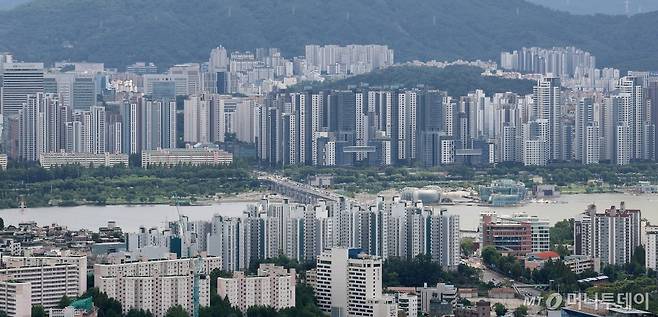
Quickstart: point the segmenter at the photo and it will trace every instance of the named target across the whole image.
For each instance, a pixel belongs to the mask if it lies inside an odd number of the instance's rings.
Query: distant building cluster
[[[204,221],[186,222],[189,238],[180,240],[173,239],[180,234],[178,229],[157,230],[143,228],[139,233],[127,233],[127,251],[151,258],[157,258],[170,251],[186,258],[188,250],[197,250],[222,259],[220,268],[225,271],[243,271],[258,260],[275,258],[281,255],[302,262],[313,261],[323,250],[336,246],[360,248],[364,252],[387,259],[392,257],[413,258],[422,254],[430,255],[433,261],[448,269],[456,269],[460,259],[460,233],[459,216],[427,207],[422,204],[403,201],[396,197],[390,198],[380,197],[374,206],[363,207],[347,202],[323,202],[309,205],[294,203],[275,197],[270,197],[255,205],[250,206],[243,217],[227,217],[218,215],[208,222]]]
[[[276,89],[281,89],[305,81],[321,81],[326,77],[341,78],[393,65],[393,51],[381,45],[316,46],[310,45],[306,48],[307,56],[286,60],[276,48],[258,49],[253,52],[229,52],[222,46],[212,49],[207,63],[189,63],[172,65],[163,73],[152,63],[137,63],[127,66],[125,72],[105,68],[103,63],[57,63],[51,67],[38,63],[18,62],[8,53],[0,54],[0,109],[2,116],[2,150],[9,158],[36,161],[45,160],[47,168],[59,164],[64,151],[72,164],[91,165],[112,165],[124,158],[101,163],[101,156],[109,154],[135,154],[163,149],[184,148],[184,144],[197,144],[224,143],[226,135],[235,136],[236,141],[254,144],[257,137],[256,117],[264,95]],[[177,103],[177,97],[186,99]]]
[[[2,92],[2,150],[10,159],[41,160],[41,154],[63,152],[77,154],[132,154],[197,145],[219,144],[225,151],[227,142],[239,142],[254,147],[260,160],[274,166],[301,164],[321,166],[350,166],[360,164],[380,166],[415,163],[430,166],[458,164],[479,165],[514,162],[530,165],[546,165],[552,162],[570,161],[591,164],[606,162],[622,165],[635,161],[655,160],[658,87],[658,74],[634,71],[621,78],[618,70],[596,69],[596,60],[590,53],[574,48],[528,48],[501,55],[501,69],[528,73],[536,82],[532,93],[525,95],[519,92],[489,93],[477,89],[464,96],[451,96],[440,90],[424,88],[361,87],[344,90],[285,90],[300,82],[340,78],[394,65],[393,51],[384,45],[306,45],[304,57],[285,59],[276,48],[258,49],[253,52],[229,52],[221,46],[211,50],[207,63],[176,64],[161,72],[154,64],[138,63],[128,66],[125,72],[107,69],[101,63],[59,63],[49,68],[42,64],[17,62],[8,54],[1,54]],[[496,76],[494,65],[484,64],[490,76]],[[71,160],[87,164],[85,158]]]
[[[305,57],[307,66],[322,73],[333,75],[348,74],[355,75],[367,73],[377,69],[388,67],[394,65],[394,51],[385,45],[349,45],[345,46],[331,45],[319,46],[321,45],[305,45]]]

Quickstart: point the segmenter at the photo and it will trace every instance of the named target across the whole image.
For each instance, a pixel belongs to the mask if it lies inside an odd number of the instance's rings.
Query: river
[[[126,231],[135,231],[141,226],[151,227],[155,226],[162,227],[165,222],[178,219],[176,207],[167,205],[138,205],[134,206],[91,206],[28,208],[24,210],[16,209],[8,209],[0,210],[0,216],[7,225],[28,221],[35,221],[40,225],[55,223],[66,226],[70,229],[80,229],[85,228],[95,230],[100,227],[106,225],[109,220],[113,220]],[[584,210],[591,203],[595,203],[600,211],[611,206],[619,206],[620,201],[625,201],[628,209],[641,209],[643,217],[654,223],[658,224],[658,195],[637,195],[617,193],[613,194],[590,194],[564,195],[552,203],[529,203],[521,206],[509,207],[490,207],[461,205],[447,206],[448,211],[460,215],[461,230],[475,230],[479,223],[479,214],[484,211],[496,211],[503,214],[511,214],[517,212],[522,212],[548,219],[552,224],[563,219],[571,218]],[[248,204],[255,202],[222,202],[207,206],[180,206],[180,212],[193,220],[209,220],[213,215],[218,213],[227,216],[240,216]]]

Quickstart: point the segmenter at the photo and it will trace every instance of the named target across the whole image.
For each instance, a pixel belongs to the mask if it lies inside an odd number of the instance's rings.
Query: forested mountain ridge
[[[523,46],[556,46],[573,45],[590,51],[596,55],[600,65],[632,69],[658,69],[658,42],[652,29],[658,24],[658,12],[630,16],[577,16],[549,9],[520,0],[331,0],[92,0],[35,0],[10,10],[0,12],[0,51],[11,51],[19,59],[30,61],[82,60],[104,62],[110,66],[121,67],[136,61],[152,61],[164,66],[187,61],[206,61],[211,48],[222,44],[230,50],[249,50],[259,47],[278,47],[287,55],[303,55],[303,45],[311,43],[324,44],[375,43],[388,45],[396,50],[396,60],[473,58],[497,59],[501,50],[517,49]]]

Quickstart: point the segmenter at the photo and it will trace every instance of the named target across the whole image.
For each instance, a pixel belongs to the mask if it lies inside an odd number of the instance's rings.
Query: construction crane
[[[187,223],[184,219],[184,217],[181,213],[179,207],[179,201],[177,196],[174,196],[176,209],[178,216],[178,223],[180,239],[181,239],[181,256],[183,256],[183,248],[187,248],[185,252],[189,258],[196,258],[191,262],[191,267],[193,274],[193,285],[192,292],[193,312],[192,317],[199,317],[200,303],[200,280],[203,273],[203,260],[196,249],[191,246],[187,232]]]

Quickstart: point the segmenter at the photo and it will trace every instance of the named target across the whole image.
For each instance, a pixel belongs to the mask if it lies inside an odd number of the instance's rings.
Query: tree
[[[521,305],[513,312],[514,317],[524,317],[528,315],[528,310],[527,306],[523,305]]]
[[[472,255],[475,250],[475,247],[473,238],[463,238],[460,245],[461,247],[462,254],[468,256]]]
[[[0,218],[0,230],[4,230],[5,226],[3,218]]]
[[[139,309],[130,309],[126,315],[126,317],[153,317],[153,315],[150,311],[146,311]]]
[[[68,296],[64,295],[59,301],[57,307],[61,309],[62,309],[69,306],[72,302],[72,301]]]
[[[500,303],[496,303],[494,306],[494,310],[496,314],[496,316],[503,316],[507,313],[508,309],[502,304]]]
[[[189,317],[189,314],[184,310],[182,306],[178,305],[172,307],[167,310],[165,317]]]
[[[31,316],[34,317],[46,317],[46,313],[44,307],[40,305],[33,305],[31,311]]]
[[[0,310],[0,317],[8,317],[7,313],[3,310]]]

